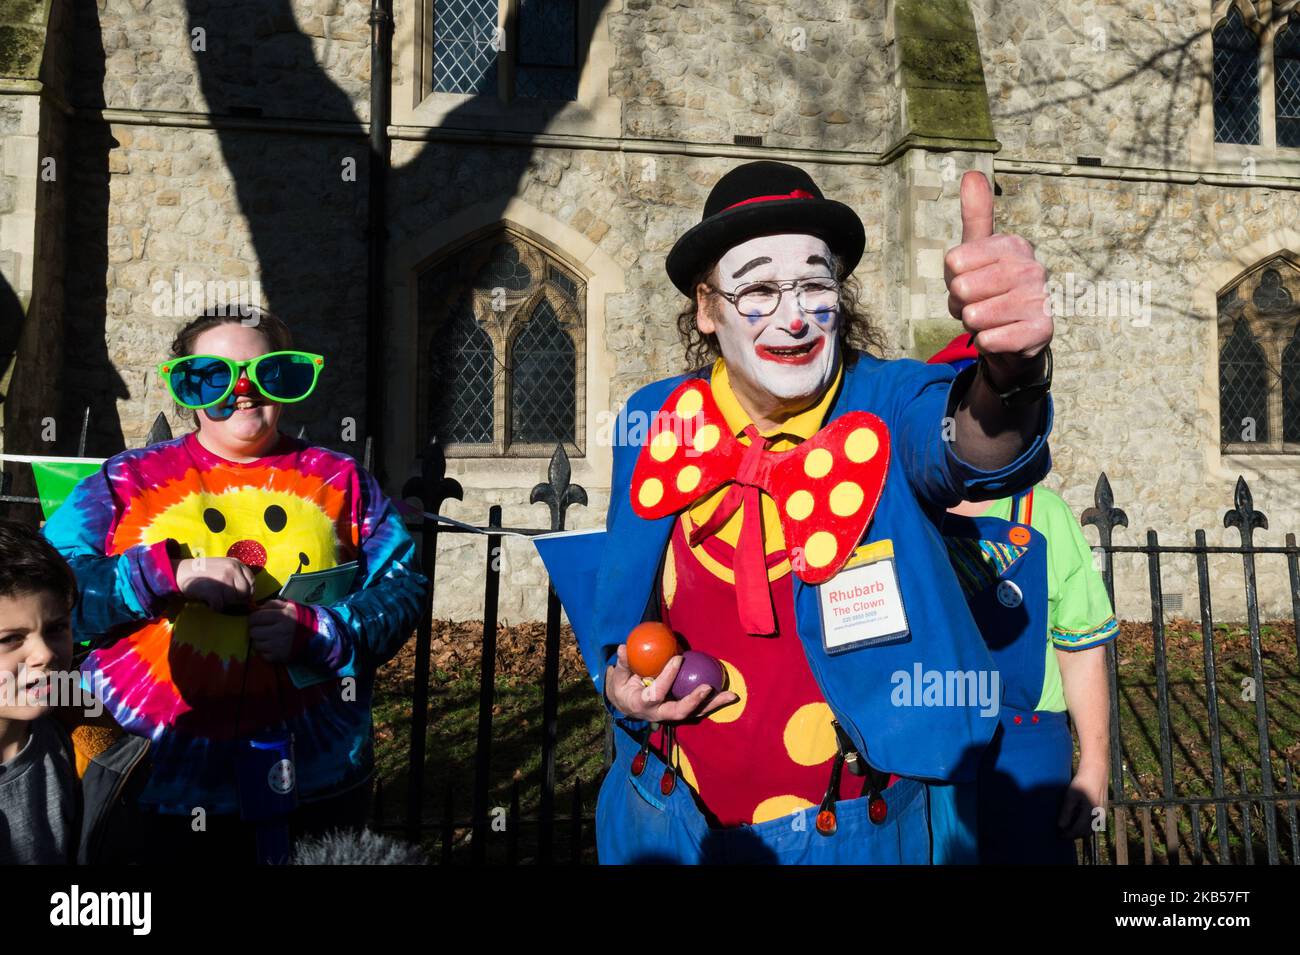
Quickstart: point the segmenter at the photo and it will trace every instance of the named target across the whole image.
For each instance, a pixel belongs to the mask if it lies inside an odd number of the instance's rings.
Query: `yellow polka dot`
[[[847,517],[857,512],[863,503],[864,494],[860,486],[853,482],[842,482],[833,489],[829,497],[831,512],[840,517]]]
[[[701,478],[701,472],[699,468],[693,465],[688,465],[681,470],[677,476],[676,483],[678,490],[684,493],[688,493],[692,491],[699,485]]]
[[[677,578],[673,549],[670,545],[666,550],[663,577],[663,595],[666,608],[671,609],[675,597]]]
[[[785,506],[786,512],[792,519],[799,520],[807,518],[813,511],[815,502],[813,496],[807,490],[798,490],[789,496]]]
[[[699,785],[695,772],[691,763],[684,750],[679,746],[676,751],[678,759],[678,767],[682,778],[698,795],[699,791]]]
[[[831,758],[836,752],[836,739],[832,724],[833,714],[828,705],[822,701],[801,706],[791,717],[784,728],[783,740],[787,753],[794,762],[802,766],[817,766]]]
[[[650,453],[653,459],[660,462],[668,461],[675,454],[678,444],[676,436],[670,431],[662,431],[651,440]]]
[[[765,799],[756,806],[753,814],[752,823],[758,824],[780,818],[811,807],[814,804],[800,797],[792,795],[782,795]]]
[[[831,469],[833,465],[833,457],[829,451],[823,448],[817,448],[810,452],[804,462],[804,471],[809,478],[820,478],[825,476]]]
[[[676,403],[675,412],[681,419],[688,419],[694,417],[702,407],[702,396],[698,389],[692,388],[681,395]]]
[[[712,450],[718,443],[720,436],[720,429],[715,425],[709,424],[701,427],[695,435],[692,444],[693,449],[702,453],[706,453]]]
[[[810,536],[804,550],[804,557],[809,565],[815,568],[827,566],[834,560],[837,550],[837,544],[834,535],[825,531],[819,531]]]
[[[866,428],[859,428],[850,433],[845,442],[844,450],[849,460],[855,463],[863,463],[873,458],[879,447],[879,441],[874,432]]]
[[[737,694],[739,700],[710,714],[706,718],[717,723],[731,723],[739,719],[743,713],[747,702],[747,689],[745,681],[739,670],[726,660],[720,660],[727,677],[726,689]]]
[[[649,478],[642,483],[638,496],[639,503],[644,507],[653,507],[663,498],[663,484],[658,478]]]

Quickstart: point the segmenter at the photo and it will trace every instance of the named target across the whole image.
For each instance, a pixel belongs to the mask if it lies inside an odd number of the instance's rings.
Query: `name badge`
[[[898,581],[892,540],[885,540],[858,547],[836,576],[818,587],[818,592],[824,648],[829,655],[868,646],[904,642],[911,639]]]

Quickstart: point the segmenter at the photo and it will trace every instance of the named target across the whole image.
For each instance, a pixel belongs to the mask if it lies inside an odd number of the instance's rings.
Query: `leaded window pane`
[[[512,378],[511,441],[525,443],[550,443],[574,440],[576,411],[576,358],[573,340],[561,326],[554,309],[546,299],[541,299],[514,341],[511,365]]]
[[[1300,14],[1293,13],[1285,29],[1278,33],[1275,43],[1276,111],[1277,144],[1284,147],[1300,147]]]
[[[494,409],[493,354],[491,339],[474,318],[468,294],[463,296],[442,333],[437,335],[431,341],[429,367],[434,376],[431,389],[430,419],[434,422],[435,432],[445,443],[490,444],[493,440]]]
[[[1281,370],[1283,414],[1283,441],[1288,442],[1300,443],[1300,326],[1283,353]]]
[[[498,23],[498,0],[433,0],[433,90],[440,92],[467,93],[493,93],[497,85],[497,50],[492,46]]]
[[[516,76],[516,93],[519,97],[558,100],[574,100],[577,96],[578,75],[577,62],[577,0],[520,0],[519,17],[519,55]]]
[[[1260,125],[1259,112],[1259,49],[1257,39],[1246,25],[1238,10],[1234,6],[1226,19],[1213,33],[1214,59],[1213,83],[1215,134],[1216,142],[1258,145]]]
[[[1255,442],[1268,442],[1267,390],[1268,386],[1267,369],[1263,353],[1244,321],[1237,321],[1231,335],[1221,350],[1219,363],[1221,418],[1221,440],[1225,443],[1242,443],[1244,431],[1253,423]]]

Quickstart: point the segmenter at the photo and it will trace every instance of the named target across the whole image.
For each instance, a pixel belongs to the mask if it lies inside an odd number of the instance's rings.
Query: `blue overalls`
[[[1072,743],[1066,712],[1035,711],[1043,688],[1049,615],[1046,537],[1023,521],[947,514],[942,527],[952,563],[998,671],[1003,695],[996,731],[981,760],[977,783],[935,787],[933,806],[938,826],[955,831],[952,855],[935,862],[978,862],[986,864],[1039,864],[1075,862],[1073,843],[1057,836],[1057,818],[1072,775]],[[1025,516],[1032,494],[1014,496],[1011,511],[1013,518]]]
[[[639,772],[633,770],[640,744],[619,719],[615,725],[616,757],[600,789],[596,817],[597,852],[601,864],[929,864],[931,846],[926,824],[926,786],[917,780],[901,779],[878,794],[886,810],[880,823],[869,819],[870,796],[837,802],[835,807],[836,829],[830,836],[817,831],[818,806],[759,824],[711,829],[687,786],[678,781],[665,796],[661,784],[667,768],[658,754],[651,748]]]

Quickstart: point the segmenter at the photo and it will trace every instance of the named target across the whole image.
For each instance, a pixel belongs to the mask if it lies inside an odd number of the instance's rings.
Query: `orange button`
[[[1021,526],[1014,526],[1008,533],[1008,537],[1011,543],[1020,546],[1026,545],[1030,542],[1031,536],[1028,528]]]

